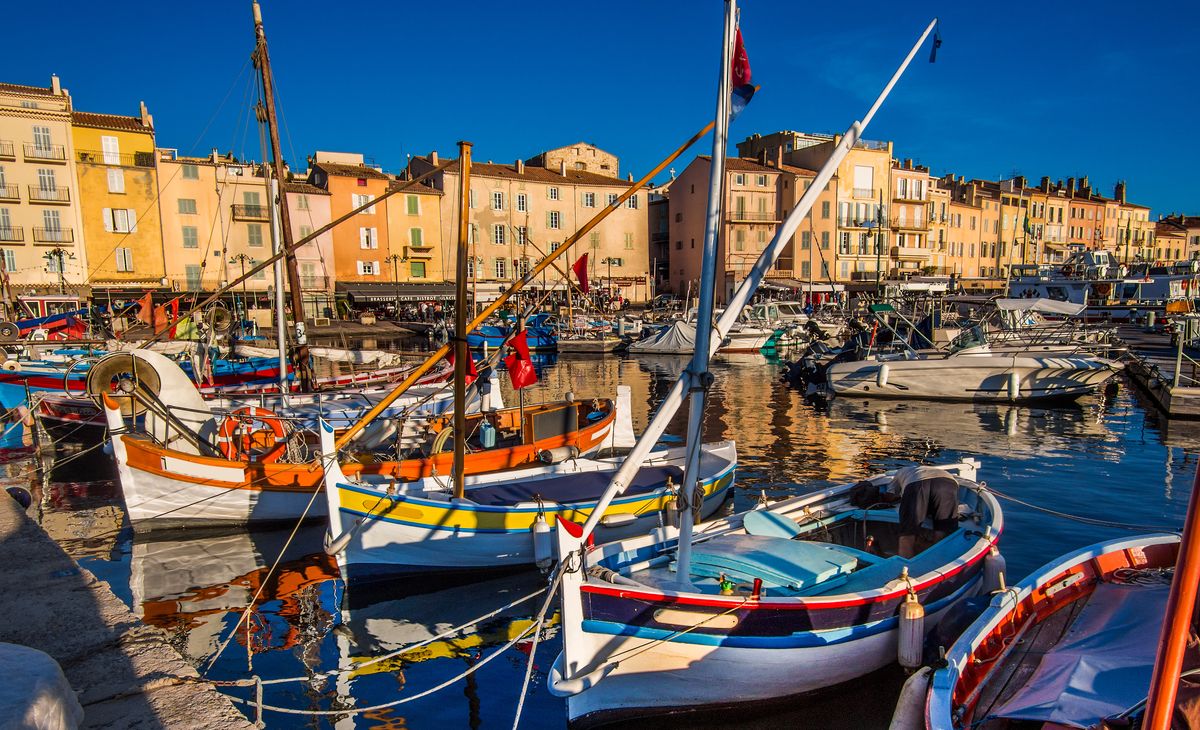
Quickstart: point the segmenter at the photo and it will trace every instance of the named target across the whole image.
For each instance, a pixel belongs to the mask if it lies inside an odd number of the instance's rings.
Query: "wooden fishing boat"
[[[1013,587],[997,594],[982,615],[962,634],[947,653],[944,666],[934,672],[928,693],[906,691],[896,719],[908,727],[924,726],[932,730],[1097,727],[1106,720],[1128,717],[1146,700],[1180,541],[1179,535],[1160,534],[1101,542],[1055,559]]]
[[[895,504],[860,508],[850,504],[850,483],[697,526],[691,544],[690,573],[684,582],[673,568],[680,533],[672,528],[587,549],[567,528],[558,530],[559,554],[578,568],[564,573],[562,587],[564,649],[549,675],[550,691],[567,698],[569,721],[589,726],[619,717],[681,712],[799,695],[847,682],[897,661],[901,605],[915,599],[925,608],[924,631],[929,632],[953,605],[985,589],[985,563],[994,555],[1004,522],[996,499],[976,481],[977,463],[970,461],[943,467],[957,476],[960,502],[958,528],[907,560],[896,555],[900,518]],[[892,477],[881,474],[870,481],[883,487]]]
[[[398,483],[378,474],[361,471],[351,477],[332,464],[325,472],[331,541],[345,580],[361,582],[404,572],[470,570],[527,566],[554,561],[552,534],[561,520],[585,520],[595,507],[621,460],[580,458],[543,466],[466,477],[462,497],[452,497],[449,478]],[[605,508],[599,535],[608,539],[644,533],[664,523],[664,511],[674,506],[683,475],[684,449],[676,448],[654,453],[632,480],[624,496]],[[733,482],[737,454],[732,441],[706,445],[701,460],[702,518],[711,515],[724,501]],[[333,429],[324,430],[322,451],[332,450]]]
[[[322,482],[322,463],[309,457],[285,422],[272,412],[251,411],[219,421],[179,369],[159,354],[138,351],[135,357],[152,365],[162,386],[155,397],[169,414],[146,411],[144,433],[133,433],[126,423],[121,403],[105,394],[105,414],[129,517],[138,529],[162,528],[182,523],[238,524],[324,517],[324,500],[314,497]],[[512,468],[538,461],[544,452],[577,456],[601,448],[612,432],[617,408],[611,400],[544,404],[520,409],[501,409],[469,416],[467,436],[475,449],[466,456],[465,474]],[[342,466],[346,473],[375,475],[396,480],[448,474],[450,454],[440,454],[450,435],[444,418],[408,414],[404,401],[391,404],[392,412],[349,446],[356,459]],[[421,457],[376,459],[372,454],[391,445],[420,450]],[[480,435],[489,428],[495,430],[495,443],[480,443]],[[232,441],[240,454],[228,454]],[[239,423],[251,424],[245,431],[239,431]]]

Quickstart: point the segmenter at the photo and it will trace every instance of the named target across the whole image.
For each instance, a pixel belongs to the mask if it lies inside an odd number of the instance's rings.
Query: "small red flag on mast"
[[[587,272],[588,266],[588,253],[584,252],[571,268],[579,280],[580,290],[585,294],[589,293],[590,289],[590,285]]]
[[[750,63],[744,45],[740,26],[737,30],[734,54],[731,60],[731,80],[733,89],[731,103],[730,120],[735,119],[745,108],[750,102],[758,87],[753,85]]]
[[[521,389],[537,382],[537,376],[527,343],[527,330],[522,330],[509,341],[513,352],[505,358],[505,365],[508,370],[511,382],[515,389]]]

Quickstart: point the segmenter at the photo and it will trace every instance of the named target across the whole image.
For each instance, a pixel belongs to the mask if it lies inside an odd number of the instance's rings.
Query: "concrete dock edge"
[[[41,650],[57,660],[86,713],[81,728],[201,728],[218,730],[255,728],[214,685],[199,681],[199,673],[168,644],[162,631],[144,624],[110,589],[71,557],[8,496],[0,493],[0,616],[0,642],[19,644]]]

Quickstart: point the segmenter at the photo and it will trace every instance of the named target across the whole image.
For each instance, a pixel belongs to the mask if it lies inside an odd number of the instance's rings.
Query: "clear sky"
[[[1035,181],[1086,175],[1107,196],[1118,179],[1128,180],[1130,200],[1164,211],[1200,212],[1200,144],[1194,136],[1200,114],[1199,3],[1048,2],[1024,4],[972,3],[802,3],[783,0],[742,0],[742,28],[759,94],[731,131],[732,140],[778,130],[841,131],[865,109],[929,18],[940,15],[943,43],[934,66],[921,54],[865,136],[894,141],[896,157],[913,157],[933,171],[994,179],[1020,172]],[[409,154],[452,153],[457,139],[474,141],[476,160],[511,161],[584,139],[620,156],[622,173],[641,174],[713,115],[722,3],[718,0],[561,0],[357,3],[304,0],[263,0],[263,11],[283,109],[285,158],[302,158],[316,149],[361,152],[391,172],[400,170]],[[57,72],[82,110],[134,114],[143,99],[155,116],[158,145],[202,154],[214,147],[260,160],[258,134],[246,124],[253,35],[249,0],[82,2],[67,0],[49,7],[33,2],[9,3],[2,81],[43,85]],[[712,149],[707,138],[692,149],[705,155]]]

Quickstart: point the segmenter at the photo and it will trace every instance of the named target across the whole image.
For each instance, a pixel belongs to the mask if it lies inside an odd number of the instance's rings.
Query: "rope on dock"
[[[1074,521],[1093,526],[1107,527],[1139,532],[1149,532],[1180,533],[1182,528],[1178,526],[1150,525],[1129,523],[1083,516],[1052,509],[1035,504],[1004,493],[991,486],[980,483],[988,491],[1000,498],[1046,514]]]

